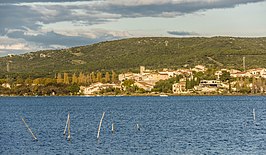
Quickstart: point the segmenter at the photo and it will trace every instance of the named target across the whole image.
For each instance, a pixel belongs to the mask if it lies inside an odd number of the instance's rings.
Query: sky
[[[90,44],[105,41],[137,37],[203,37],[222,36],[245,37],[266,37],[266,0],[78,0],[0,0],[0,56],[5,56],[8,54],[19,54],[48,49],[59,49]]]

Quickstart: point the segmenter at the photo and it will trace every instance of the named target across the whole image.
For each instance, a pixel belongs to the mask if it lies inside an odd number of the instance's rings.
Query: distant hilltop
[[[217,67],[241,69],[243,65],[243,56],[245,59],[245,64],[247,68],[266,67],[266,38],[247,38],[219,37],[205,38],[201,37],[195,38],[179,38],[157,37],[147,37],[145,38],[133,38],[113,41],[109,41],[85,46],[75,47],[67,49],[57,50],[48,50],[28,53],[20,55],[11,55],[0,58],[0,76],[4,77],[7,75],[36,76],[54,76],[55,73],[62,72],[74,73],[80,72],[103,71],[108,71],[115,70],[120,72],[138,70],[138,66],[142,65],[155,69],[170,68],[177,68],[184,67],[189,68],[198,64],[201,64],[210,67],[217,68]]]

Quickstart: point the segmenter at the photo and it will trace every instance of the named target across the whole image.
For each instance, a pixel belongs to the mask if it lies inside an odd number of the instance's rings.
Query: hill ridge
[[[10,57],[0,57],[0,76],[4,76],[8,74],[20,74],[26,76],[30,75],[35,76],[52,76],[56,73],[61,72],[85,72],[101,70],[119,70],[117,71],[133,70],[137,69],[141,65],[156,69],[165,68],[174,68],[181,67],[185,65],[192,66],[199,64],[201,64],[212,67],[219,67],[219,65],[207,57],[209,57],[229,68],[242,68],[242,57],[246,56],[246,63],[247,67],[266,67],[266,61],[266,37],[258,38],[222,37],[213,37],[209,38],[205,37],[180,38],[162,37],[143,37],[141,38],[131,38],[111,41],[107,41],[89,45],[57,50],[46,50],[17,55]],[[10,62],[9,68],[10,72],[7,72],[7,63]]]

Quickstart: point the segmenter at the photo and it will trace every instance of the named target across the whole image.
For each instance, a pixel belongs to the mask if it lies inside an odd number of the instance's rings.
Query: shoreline
[[[0,97],[175,97],[188,96],[186,97],[193,96],[266,96],[266,93],[262,94],[166,94],[168,93],[160,94],[152,94],[148,93],[150,94],[121,94],[117,95],[107,94],[97,95],[99,94],[85,95],[9,95],[1,94]]]

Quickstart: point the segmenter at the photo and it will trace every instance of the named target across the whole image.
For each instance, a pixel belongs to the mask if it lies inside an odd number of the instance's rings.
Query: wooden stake
[[[21,118],[28,130],[31,134],[34,139],[34,140],[38,140],[36,136],[35,136],[30,128],[24,119],[24,118],[21,117]]]
[[[70,113],[68,113],[68,140],[72,139],[71,138],[70,129]]]
[[[67,117],[66,125],[65,126],[64,133],[63,133],[65,136],[67,128],[69,119],[69,117]]]
[[[112,133],[116,132],[115,131],[115,127],[113,122],[112,124]]]
[[[100,132],[102,123],[105,113],[106,112],[103,112],[102,117],[99,124],[97,136],[97,138],[98,140],[100,136]]]
[[[256,118],[255,109],[253,109],[253,120],[256,121]]]
[[[140,128],[139,124],[136,124],[137,131],[138,130],[140,130]]]

